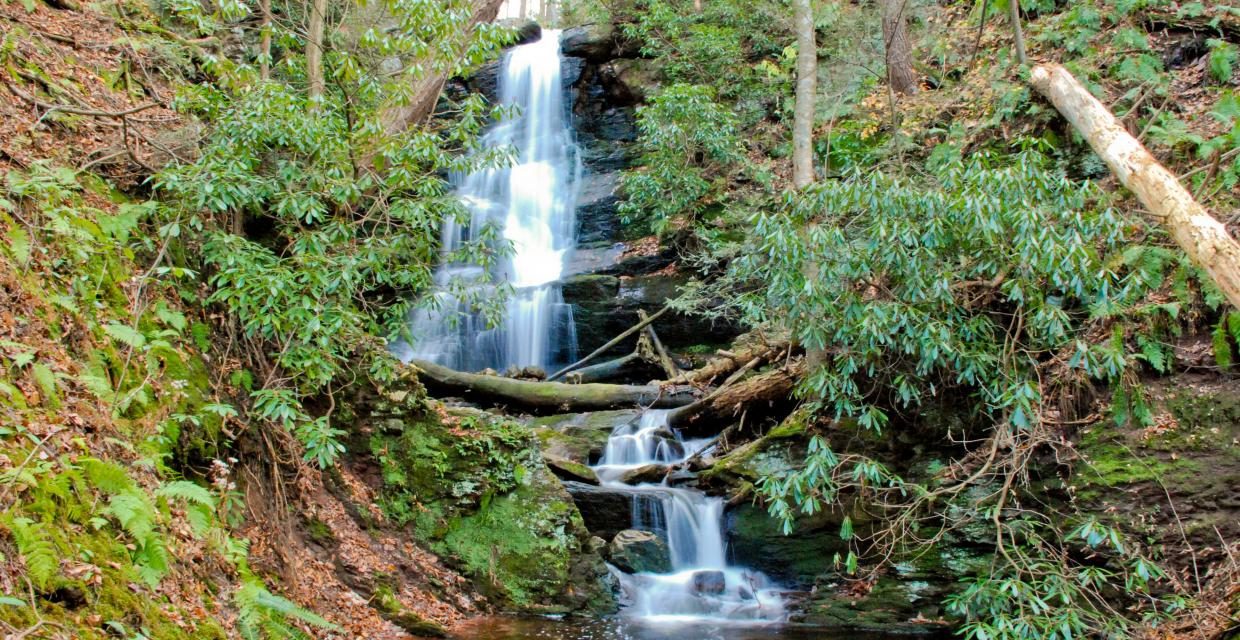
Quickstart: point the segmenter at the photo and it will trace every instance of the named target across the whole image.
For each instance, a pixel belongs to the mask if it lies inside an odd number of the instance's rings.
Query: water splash
[[[622,487],[637,494],[633,499],[632,528],[658,533],[668,544],[672,573],[618,574],[631,603],[625,613],[647,622],[686,623],[716,621],[768,623],[785,620],[785,605],[778,587],[759,572],[727,564],[723,522],[724,500],[696,490],[659,483],[625,484],[620,480],[626,472],[652,464],[675,465],[683,462],[706,447],[708,440],[684,440],[667,425],[668,410],[646,410],[636,424],[621,424],[613,430],[600,461],[593,467],[603,486]]]
[[[514,287],[500,327],[489,328],[462,298],[447,292],[452,287],[475,287],[475,297],[486,297],[487,291],[477,291],[486,276],[476,266],[449,263],[441,266],[434,277],[440,291],[432,304],[411,314],[410,329],[415,342],[394,347],[396,355],[406,361],[417,357],[461,370],[549,365],[574,360],[576,340],[570,305],[564,304],[558,282],[563,274],[565,262],[575,247],[574,207],[580,175],[580,164],[569,121],[562,81],[558,31],[546,30],[539,41],[515,47],[507,53],[498,77],[501,103],[517,107],[516,115],[498,124],[483,137],[486,148],[512,148],[516,154],[513,166],[489,169],[458,178],[457,194],[471,215],[467,223],[448,220],[442,229],[442,247],[447,255],[476,240],[487,223],[501,227],[503,239],[511,243],[514,254],[492,275]]]

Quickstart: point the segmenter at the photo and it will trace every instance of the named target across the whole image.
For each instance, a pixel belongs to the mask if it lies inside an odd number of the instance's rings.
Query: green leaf
[[[15,226],[7,232],[6,236],[8,240],[10,253],[19,266],[24,266],[28,264],[31,256],[31,244],[29,235],[23,228]]]
[[[146,338],[137,330],[127,325],[115,322],[111,322],[103,327],[103,330],[114,339],[125,344],[130,347],[136,349],[142,348],[146,343]]]
[[[41,362],[35,362],[31,368],[31,374],[39,388],[42,398],[43,405],[47,408],[53,410],[59,409],[61,405],[55,375],[47,365]]]
[[[1229,339],[1224,320],[1220,320],[1212,334],[1212,347],[1216,362],[1221,368],[1229,368],[1233,364],[1232,349],[1232,345]]]

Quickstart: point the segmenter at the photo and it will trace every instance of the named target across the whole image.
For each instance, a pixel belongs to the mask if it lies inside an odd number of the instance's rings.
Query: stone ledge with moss
[[[370,451],[381,466],[383,486],[380,505],[391,522],[408,526],[415,538],[473,580],[477,589],[503,611],[523,613],[610,613],[616,609],[610,578],[596,544],[592,544],[572,499],[544,461],[534,430],[518,422],[476,410],[452,409],[411,395],[379,402],[369,415]]]

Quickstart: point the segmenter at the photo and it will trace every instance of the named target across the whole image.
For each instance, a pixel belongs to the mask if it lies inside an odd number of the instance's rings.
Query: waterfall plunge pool
[[[457,629],[451,637],[461,640],[894,640],[911,636],[907,634],[896,634],[782,624],[738,624],[734,621],[726,623],[653,623],[623,618],[558,620],[547,618],[505,618],[499,617],[474,620]],[[922,638],[946,638],[950,635],[946,631],[941,634],[919,634],[910,637]]]

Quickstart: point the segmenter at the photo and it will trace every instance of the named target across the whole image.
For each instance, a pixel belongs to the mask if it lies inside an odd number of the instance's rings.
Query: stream
[[[819,628],[790,625],[772,626],[755,626],[728,624],[651,624],[627,619],[566,621],[545,619],[485,618],[469,622],[454,633],[453,637],[462,640],[895,640],[909,636],[852,630],[826,630]]]
[[[513,165],[455,177],[456,191],[472,217],[466,222],[448,221],[442,230],[445,255],[486,237],[483,228],[494,227],[514,251],[489,276],[514,288],[501,325],[492,329],[474,311],[469,300],[490,295],[480,268],[446,260],[435,276],[441,292],[436,304],[409,317],[413,343],[397,346],[398,356],[427,360],[459,370],[549,367],[576,359],[576,344],[571,307],[563,303],[559,284],[575,246],[574,203],[582,172],[562,78],[559,32],[547,30],[538,41],[512,48],[505,56],[498,78],[500,100],[516,109],[514,115],[492,128],[483,140],[489,148],[506,147],[514,151]],[[607,565],[618,585],[619,615],[610,619],[582,621],[491,619],[474,621],[458,637],[477,640],[530,639],[594,640],[659,638],[749,640],[773,638],[825,638],[824,632],[787,625],[788,607],[782,586],[729,555],[724,529],[725,498],[671,483],[669,471],[703,450],[710,439],[687,440],[668,426],[667,411],[647,410],[636,419],[615,424],[602,455],[591,467],[598,479],[597,490],[621,493],[630,504],[628,536],[641,542],[641,552],[657,559],[626,571]]]

